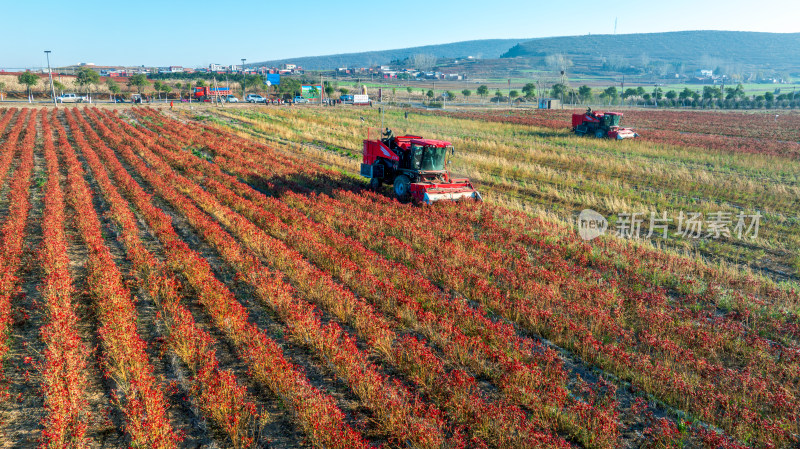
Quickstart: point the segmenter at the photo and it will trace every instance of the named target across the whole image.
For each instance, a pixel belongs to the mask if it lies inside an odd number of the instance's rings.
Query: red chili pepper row
[[[479,229],[490,228],[505,237],[505,241],[531,246],[556,256],[567,253],[572,263],[584,265],[610,278],[622,277],[631,287],[645,290],[663,297],[668,289],[679,294],[678,299],[684,307],[703,306],[696,316],[713,314],[712,320],[735,327],[743,325],[754,334],[779,341],[789,340],[800,341],[800,323],[793,321],[789,314],[775,314],[776,310],[800,304],[800,294],[795,290],[778,288],[748,275],[733,276],[690,258],[655,250],[642,246],[633,247],[613,239],[597,239],[590,245],[580,239],[572,229],[555,226],[522,214],[485,206],[478,215],[463,208],[446,209]],[[733,311],[719,318],[716,312],[723,295],[726,302],[725,308]],[[701,295],[692,293],[704,280],[707,284],[706,291]],[[490,241],[496,247],[501,247],[503,241]],[[487,233],[481,232],[482,238],[486,240]]]
[[[168,265],[171,269],[184,275],[194,290],[200,303],[206,308],[212,320],[234,344],[243,360],[247,362],[252,376],[276,394],[293,413],[313,444],[318,447],[335,448],[368,448],[367,444],[359,434],[346,424],[344,414],[336,405],[332,398],[312,386],[300,368],[292,364],[284,357],[280,346],[249,321],[249,314],[222,282],[215,277],[208,262],[182,241],[173,228],[171,218],[151,203],[151,196],[144,191],[125,169],[110,148],[102,145],[96,148],[104,164],[114,175],[118,187],[141,213],[164,247]],[[117,149],[130,152],[130,148]]]
[[[614,292],[625,301],[626,323],[622,324],[623,329],[648,329],[648,333],[659,332],[658,336],[670,345],[677,344],[685,357],[706,359],[724,367],[738,367],[746,363],[755,371],[779,384],[795,377],[792,359],[780,358],[780,345],[775,346],[733,322],[722,319],[712,320],[704,313],[696,313],[680,305],[672,304],[663,292],[656,289],[644,292],[638,290],[645,287],[640,279],[625,278],[625,282],[618,282],[617,277],[597,274],[596,267],[588,268],[580,263],[570,263],[564,256],[563,250],[546,253],[538,250],[548,245],[543,241],[526,242],[534,249],[530,251],[518,245],[512,229],[492,228],[491,223],[484,223],[480,230],[480,240],[471,240],[474,229],[439,232],[437,243],[453,242],[463,253],[456,259],[468,270],[490,273],[498,282],[507,282],[510,289],[525,290],[524,282],[525,278],[550,282],[559,279],[575,280],[578,287],[560,288],[575,292],[587,285],[598,285],[592,292],[586,294],[588,304],[601,308],[619,301],[608,292]],[[440,223],[454,218],[439,212],[435,217],[424,217],[415,221],[411,230],[407,225],[403,231],[409,239],[418,238],[429,230],[427,223],[432,220]],[[376,206],[360,196],[352,196],[366,210],[374,210],[382,215],[392,214],[393,208],[385,205]],[[570,249],[573,253],[585,249],[584,244]],[[753,346],[763,350],[755,353]],[[425,247],[431,247],[431,242],[425,242]],[[486,242],[494,243],[492,249]],[[394,219],[402,218],[395,213]],[[724,346],[726,351],[719,351]]]
[[[219,427],[230,439],[230,443],[236,448],[250,447],[254,442],[255,422],[258,417],[254,403],[247,398],[246,388],[238,384],[235,374],[228,370],[221,370],[214,349],[217,343],[209,333],[199,328],[189,310],[181,304],[183,299],[179,291],[179,282],[163,263],[145,248],[140,238],[138,223],[127,202],[119,193],[93,149],[103,144],[95,139],[88,143],[72,115],[68,110],[66,117],[73,132],[73,138],[82,150],[84,159],[92,171],[92,175],[98,184],[104,198],[109,205],[109,216],[121,229],[120,241],[124,244],[127,255],[142,280],[141,284],[161,309],[158,316],[167,324],[169,345],[188,367],[193,376],[191,392],[205,416]],[[81,119],[86,136],[93,133]]]
[[[126,416],[126,432],[131,436],[132,445],[151,448],[175,448],[179,439],[167,418],[166,412],[168,405],[162,389],[154,375],[152,366],[146,353],[146,344],[141,338],[137,330],[137,314],[131,295],[113,258],[105,243],[101,224],[92,202],[93,195],[84,178],[85,173],[71,146],[65,145],[59,147],[66,164],[68,184],[68,201],[75,211],[75,221],[82,239],[88,247],[88,288],[92,296],[100,325],[98,332],[105,353],[103,363],[107,370],[104,374],[114,380],[118,387],[113,399],[119,404]],[[65,131],[60,123],[56,122],[61,141],[66,141]]]
[[[362,318],[357,311],[364,305],[349,291],[339,289],[329,275],[321,272],[302,259],[298,251],[329,273],[333,273],[355,292],[366,298],[388,316],[400,316],[405,325],[429,337],[445,354],[449,363],[459,365],[493,378],[511,401],[524,403],[544,414],[559,413],[559,420],[570,421],[569,416],[564,416],[566,393],[563,386],[566,377],[554,353],[528,340],[518,338],[512,327],[504,323],[490,321],[482,313],[471,308],[462,300],[447,297],[429,282],[400,264],[388,262],[356,241],[316,223],[274,199],[265,197],[248,186],[221,172],[215,165],[198,159],[181,149],[185,144],[176,146],[165,142],[174,152],[164,152],[160,145],[150,145],[151,149],[204,184],[207,190],[228,206],[232,207],[277,239],[284,240],[296,250],[262,235],[262,241],[270,248],[262,250],[263,257],[273,260],[275,266],[295,280],[295,284],[307,287],[309,297],[315,297],[315,291],[336,292],[332,299],[319,294],[317,301],[335,312],[337,305],[349,304],[344,313],[338,315],[359,330],[359,322],[373,322]],[[211,179],[204,180],[194,167],[236,189],[236,194],[221,183]],[[605,428],[597,430],[608,442],[612,440],[614,433]],[[169,135],[174,128],[159,127],[159,135]],[[360,332],[368,340],[376,337],[366,329]],[[440,369],[420,365],[418,371],[437,371]],[[463,327],[471,336],[464,335],[458,327]]]
[[[47,174],[44,198],[44,212],[42,222],[43,243],[38,255],[45,273],[42,286],[47,322],[41,329],[42,339],[45,343],[44,360],[41,368],[43,380],[44,404],[47,414],[43,420],[42,447],[51,448],[89,448],[86,432],[91,415],[87,398],[88,377],[87,366],[89,350],[81,338],[79,331],[79,323],[73,298],[75,291],[69,268],[70,262],[67,252],[67,242],[64,229],[65,218],[64,207],[64,197],[60,182],[60,167],[53,140],[47,109],[42,109],[41,118],[44,152]],[[59,145],[63,147],[69,144],[64,140],[60,140]]]
[[[495,306],[499,313],[553,340],[560,345],[578,351],[583,357],[629,380],[674,405],[692,411],[705,419],[740,435],[761,431],[764,439],[792,439],[791,432],[776,426],[776,432],[762,433],[773,419],[792,429],[798,424],[797,401],[795,392],[797,375],[790,372],[796,361],[791,361],[781,376],[794,380],[789,384],[781,383],[780,379],[758,376],[750,369],[738,370],[715,364],[693,354],[691,347],[680,347],[655,333],[674,321],[680,315],[650,314],[649,325],[642,325],[634,333],[624,327],[629,318],[621,312],[645,313],[648,305],[638,305],[635,297],[608,298],[609,291],[598,287],[598,283],[580,282],[580,273],[574,270],[536,274],[542,266],[527,266],[521,257],[509,257],[504,265],[499,257],[488,268],[493,277],[498,275],[496,267],[505,267],[505,276],[510,279],[502,289],[510,292],[513,301]],[[466,288],[456,283],[470,278],[463,273],[472,272],[472,285],[480,285],[488,279],[468,253],[479,243],[462,244],[460,239],[438,240],[424,229],[425,223],[437,222],[435,217],[420,217],[418,212],[404,214],[403,208],[383,207],[363,196],[345,192],[339,196],[347,201],[340,203],[324,196],[303,209],[311,215],[326,205],[331,213],[317,218],[341,223],[340,229],[357,237],[384,233],[401,240],[375,248],[391,254],[456,289]],[[446,270],[428,270],[434,261],[446,266],[450,261],[453,272],[461,272],[462,277],[445,276]],[[539,278],[546,280],[536,295],[530,295],[533,280]],[[448,244],[448,258],[432,253],[427,248],[440,248]],[[382,238],[363,242],[378,245],[391,239]],[[725,353],[729,342],[722,341],[718,351]],[[487,251],[479,251],[474,257],[487,257]],[[521,285],[516,294],[507,286]],[[522,283],[512,279],[523,275]]]
[[[15,108],[8,109],[2,109],[2,118],[0,118],[0,138],[10,133],[14,129],[7,129],[8,126],[13,117],[17,115],[19,111]],[[2,148],[2,144],[0,144],[0,148]]]
[[[661,332],[665,325],[672,325],[671,329],[677,332],[676,339],[691,347],[695,343],[692,339],[707,337],[707,341],[700,340],[697,344],[698,349],[709,351],[716,347],[723,353],[728,352],[726,340],[717,337],[711,333],[697,333],[692,327],[691,321],[696,315],[686,315],[684,309],[666,308],[661,312],[651,313],[650,308],[654,306],[662,307],[666,305],[663,298],[636,295],[632,287],[621,285],[624,295],[632,304],[636,313],[644,315],[645,320],[641,328],[640,335],[628,335],[624,327],[614,326],[614,320],[619,318],[608,314],[605,320],[596,320],[604,315],[604,309],[614,305],[614,297],[608,297],[602,289],[595,288],[587,290],[586,286],[592,281],[596,284],[600,278],[584,270],[560,263],[556,258],[546,261],[551,267],[558,267],[561,271],[544,270],[528,271],[531,279],[559,280],[564,276],[576,276],[580,282],[566,283],[570,291],[576,288],[586,289],[586,294],[576,296],[580,303],[570,302],[563,310],[567,313],[581,313],[590,323],[598,321],[590,331],[578,340],[578,344],[592,351],[605,350],[607,358],[609,349],[613,350],[616,345],[609,345],[591,336],[598,332],[610,333],[626,345],[635,344],[645,349],[653,347],[659,350],[659,357],[667,357],[667,365],[655,358],[651,364],[649,355],[636,356],[636,366],[631,364],[630,356],[620,353],[621,358],[616,361],[617,368],[630,367],[624,369],[634,369],[633,374],[647,376],[652,371],[651,379],[664,379],[649,385],[651,389],[657,388],[663,390],[666,397],[671,397],[682,406],[690,409],[701,410],[705,418],[727,423],[728,428],[738,429],[743,434],[754,428],[761,432],[769,428],[762,438],[793,438],[778,426],[771,426],[764,416],[772,415],[786,424],[796,425],[797,419],[792,394],[786,390],[792,386],[781,385],[780,379],[797,379],[792,373],[793,362],[789,359],[790,365],[783,367],[773,367],[767,364],[771,355],[764,353],[753,355],[751,362],[769,375],[776,375],[777,379],[767,379],[755,377],[748,371],[740,371],[716,367],[694,354],[691,349],[677,346],[672,343],[673,336]],[[364,238],[382,232],[391,233],[395,231],[408,229],[409,221],[417,224],[416,229],[408,232],[418,235],[425,227],[440,230],[459,229],[460,223],[427,214],[414,213],[406,214],[407,209],[385,201],[376,201],[386,207],[375,207],[377,202],[353,194],[354,201],[362,201],[362,208],[380,212],[379,214],[365,215],[354,218],[351,210],[339,203],[333,203],[328,199],[314,203],[306,212],[310,214],[320,210],[319,215],[330,217],[335,214],[333,221],[350,218],[343,227]],[[512,257],[503,257],[497,253],[497,259],[489,259],[492,263],[481,264],[479,259],[467,259],[469,265],[474,264],[493,276],[504,275],[513,281],[513,277],[507,274],[519,269],[519,257],[524,254],[518,251],[516,260]],[[452,243],[470,242],[464,246],[481,249],[477,253],[485,252],[470,238],[460,239],[454,233],[450,240],[435,242],[422,242],[418,246],[407,247],[405,254],[397,256],[409,260],[419,257],[418,252],[424,252],[424,248],[435,248],[440,249]],[[263,179],[275,179],[276,175],[281,176],[284,172],[281,167],[267,166],[260,170],[255,170],[255,161],[251,161],[251,165],[245,169],[256,173],[260,173]],[[385,221],[387,215],[398,215],[396,223],[386,225],[383,231],[358,228],[360,224]],[[687,367],[709,377],[699,378],[689,378],[687,383],[675,368],[684,371]],[[215,154],[214,162],[228,169],[235,169],[234,165]],[[497,272],[496,261],[505,261],[506,274]],[[427,263],[417,267],[422,271],[425,265],[437,267],[436,260],[431,259]],[[708,407],[713,404],[718,404],[728,410],[728,414],[721,414],[716,406]],[[743,357],[749,356],[744,346],[739,346],[741,352],[736,356]],[[736,328],[717,327],[717,329],[735,334]],[[522,284],[512,282],[502,288],[519,288]],[[576,328],[562,328],[568,332],[586,332]],[[467,268],[462,263],[453,267],[459,270]],[[762,418],[752,412],[752,410],[762,410]],[[740,415],[748,418],[740,421],[732,417]],[[397,245],[393,244],[381,250],[388,251]],[[439,280],[445,283],[448,279],[441,274]],[[750,403],[739,403],[741,397]],[[459,256],[452,259],[459,261],[465,260]],[[248,176],[244,170],[236,174]],[[594,307],[585,307],[583,303],[592,304]],[[259,157],[269,157],[269,155],[261,153]],[[542,276],[557,276],[554,278],[542,278]],[[369,240],[385,241],[385,238]],[[482,270],[474,270],[477,276]],[[545,329],[553,327],[549,322]],[[527,270],[536,268],[528,265]],[[432,228],[429,223],[437,223]],[[749,342],[758,340],[757,336],[755,340],[748,339]],[[207,148],[213,152],[216,148]],[[276,174],[267,174],[274,170]],[[543,310],[553,306],[549,304]],[[720,393],[708,393],[716,390]],[[325,210],[326,205],[332,210]],[[563,263],[564,256],[562,252],[561,258]],[[436,277],[436,272],[430,274]],[[679,321],[673,323],[677,317]],[[593,357],[591,351],[588,356]],[[466,248],[460,248],[461,252]],[[765,349],[762,344],[761,350]],[[698,324],[704,325],[702,321]],[[610,325],[604,323],[608,321]]]
[[[258,244],[248,246],[293,280],[294,285],[319,305],[352,325],[366,341],[381,342],[385,349],[381,353],[388,362],[397,365],[408,375],[435,372],[445,376],[444,383],[436,376],[426,376],[421,386],[431,392],[453,382],[453,376],[459,376],[458,384],[476,381],[462,373],[445,375],[443,363],[420,341],[398,341],[396,335],[387,328],[398,326],[375,314],[371,307],[355,296],[350,290],[342,289],[327,273],[334,272],[351,289],[367,298],[389,317],[398,317],[414,330],[430,337],[444,353],[449,363],[468,367],[501,381],[501,385],[512,401],[528,401],[539,410],[561,409],[566,392],[563,388],[565,375],[558,365],[554,354],[541,354],[542,347],[531,348],[533,342],[517,339],[512,328],[488,320],[462,303],[456,304],[436,293],[431,293],[430,301],[437,302],[438,309],[450,309],[470,324],[470,330],[488,336],[488,344],[464,335],[448,317],[431,313],[428,298],[413,299],[350,260],[336,249],[314,242],[329,229],[316,228],[305,216],[293,214],[299,221],[289,226],[282,223],[293,212],[284,205],[274,215],[261,207],[270,207],[271,201],[254,203],[233,193],[215,181],[208,180],[206,185],[217,198],[278,238],[284,237],[298,250],[294,250],[247,224],[235,226],[242,232],[237,233],[244,242],[250,241],[246,235],[259,235]],[[496,439],[510,438],[505,430],[521,415],[514,406],[496,407],[504,412],[492,423],[473,423],[493,428]],[[189,172],[198,160],[179,149],[176,153],[165,152],[158,144],[148,147]],[[456,390],[439,392],[450,395],[459,394],[461,404],[482,403],[479,397],[472,397],[471,387],[460,393]],[[241,189],[250,188],[219,172],[212,164],[201,162],[199,166]],[[400,271],[397,280],[410,273],[378,259],[373,252],[371,262],[386,265],[385,272]],[[462,421],[470,414],[463,410],[449,410]],[[326,271],[320,271],[303,258],[303,254]],[[361,245],[346,238],[343,245]],[[251,197],[263,197],[250,189]],[[521,364],[519,359],[527,359],[530,365]],[[504,384],[510,380],[518,382],[513,386]],[[404,354],[410,350],[413,346],[413,357]],[[481,419],[474,412],[469,419]],[[513,353],[514,357],[507,356],[503,350]],[[498,343],[504,350],[493,349]],[[537,364],[547,367],[543,372]],[[496,330],[506,335],[495,335]],[[202,177],[196,171],[193,177]]]
[[[12,317],[11,312],[12,308],[11,301],[20,288],[19,272],[22,264],[23,243],[26,235],[25,228],[30,209],[29,194],[30,180],[33,169],[33,156],[36,133],[36,114],[26,108],[10,133],[2,148],[0,158],[0,177],[6,176],[13,157],[19,155],[19,163],[10,182],[8,197],[9,204],[7,213],[0,229],[0,360],[5,358],[9,350],[8,341]],[[25,135],[18,143],[19,136],[24,129]]]
[[[281,274],[270,271],[248,250],[236,241],[211,218],[193,205],[179,190],[191,194],[203,209],[225,212],[225,208],[201,189],[175,173],[144,145],[145,141],[122,136],[125,143],[135,145],[136,152],[148,163],[148,167],[122,144],[117,147],[121,154],[155,189],[158,193],[185,216],[190,224],[204,237],[237,272],[240,278],[251,285],[259,299],[274,310],[283,320],[291,338],[317,351],[334,371],[347,382],[352,390],[376,416],[376,422],[390,439],[420,447],[438,448],[462,446],[461,434],[449,430],[440,410],[432,407],[400,383],[383,374],[369,361],[366,353],[358,348],[354,338],[335,323],[323,324],[318,310],[313,306],[297,298],[293,288],[281,279]],[[218,215],[230,225],[237,217]],[[118,134],[107,132],[106,137],[115,138]],[[246,226],[246,220],[238,220],[238,225]],[[251,234],[243,237],[255,239],[259,236]],[[96,126],[103,132],[102,124],[95,122]],[[375,350],[382,350],[379,344]]]

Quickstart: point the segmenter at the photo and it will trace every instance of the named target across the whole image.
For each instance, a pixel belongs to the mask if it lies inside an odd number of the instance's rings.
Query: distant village
[[[53,72],[65,75],[73,75],[83,68],[89,68],[96,71],[103,77],[128,77],[139,74],[151,75],[160,74],[232,74],[265,75],[269,74],[292,75],[303,75],[307,72],[301,65],[285,63],[275,67],[251,65],[228,65],[213,63],[205,67],[164,66],[160,67],[134,66],[102,66],[89,62],[54,68]],[[431,80],[464,81],[474,78],[467,67],[478,61],[472,57],[465,57],[446,61],[443,69],[433,70],[433,64],[428,64],[429,70],[420,70],[408,67],[408,61],[401,61],[391,65],[378,65],[367,67],[340,67],[333,70],[320,71],[326,76],[342,79],[401,80]],[[734,80],[725,74],[717,74],[714,69],[700,69],[680,73],[672,72],[663,73],[658,77],[666,83],[678,83],[708,85],[729,85],[742,80]],[[752,76],[748,81],[752,83],[767,84],[784,84],[792,81],[779,76],[759,73],[758,76]],[[36,71],[44,74],[48,71],[44,68]],[[455,66],[460,66],[457,73]],[[0,69],[0,74],[7,71]]]
[[[246,65],[243,70],[241,65],[227,65],[212,63],[206,67],[194,68],[179,66],[150,67],[142,66],[101,66],[90,63],[82,63],[77,65],[54,68],[52,71],[67,75],[75,74],[79,70],[83,68],[89,68],[98,72],[101,77],[128,77],[139,74],[149,75],[153,74],[214,73],[225,74],[238,73],[266,75],[266,74],[301,75],[305,74],[305,69],[295,64],[282,64],[277,67],[258,66]],[[469,79],[467,75],[462,73],[449,73],[437,71],[422,71],[408,68],[396,69],[386,65],[369,67],[344,67],[329,71],[333,76],[342,78],[355,77],[370,77],[374,79],[399,79],[412,80],[416,79],[461,81]],[[42,73],[46,73],[46,69],[42,69]]]

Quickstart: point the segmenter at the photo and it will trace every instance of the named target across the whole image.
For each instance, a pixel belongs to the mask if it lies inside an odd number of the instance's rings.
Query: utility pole
[[[52,52],[49,50],[45,50],[44,52],[45,52],[47,57],[48,71],[49,79],[51,90],[51,94],[53,102],[55,107],[57,107],[56,99],[54,89],[54,83],[53,83],[51,67],[50,68],[49,54]]]
[[[245,63],[246,59],[242,57],[241,62],[242,60],[242,65],[241,67],[243,79],[242,83],[243,89],[243,100],[245,99],[246,93],[246,84],[245,67]]]
[[[510,96],[511,89],[511,80],[509,77],[508,81],[508,85],[509,95],[508,94],[509,102],[509,107],[511,107],[511,94]]]

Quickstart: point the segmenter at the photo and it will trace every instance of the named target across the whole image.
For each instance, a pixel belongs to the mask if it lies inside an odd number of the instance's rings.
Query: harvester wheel
[[[409,195],[410,179],[405,175],[398,175],[394,180],[394,190],[397,197],[402,201],[408,200]]]
[[[606,135],[604,131],[602,130],[597,130],[595,133],[595,137],[598,138],[604,138]]]
[[[382,181],[381,178],[374,178],[374,177],[370,179],[370,189],[373,191],[379,191],[382,185]]]

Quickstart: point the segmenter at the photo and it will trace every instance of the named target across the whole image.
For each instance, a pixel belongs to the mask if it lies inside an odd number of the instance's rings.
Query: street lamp
[[[48,70],[49,80],[51,88],[51,94],[53,102],[55,107],[57,107],[56,99],[54,89],[54,85],[52,77],[52,72],[50,66],[49,55],[51,52],[50,50],[46,50],[44,51],[46,54],[47,58]]]
[[[242,60],[242,73],[243,79],[242,83],[243,89],[243,100],[245,99],[246,93],[246,86],[245,63],[246,59],[242,57],[241,62]]]

